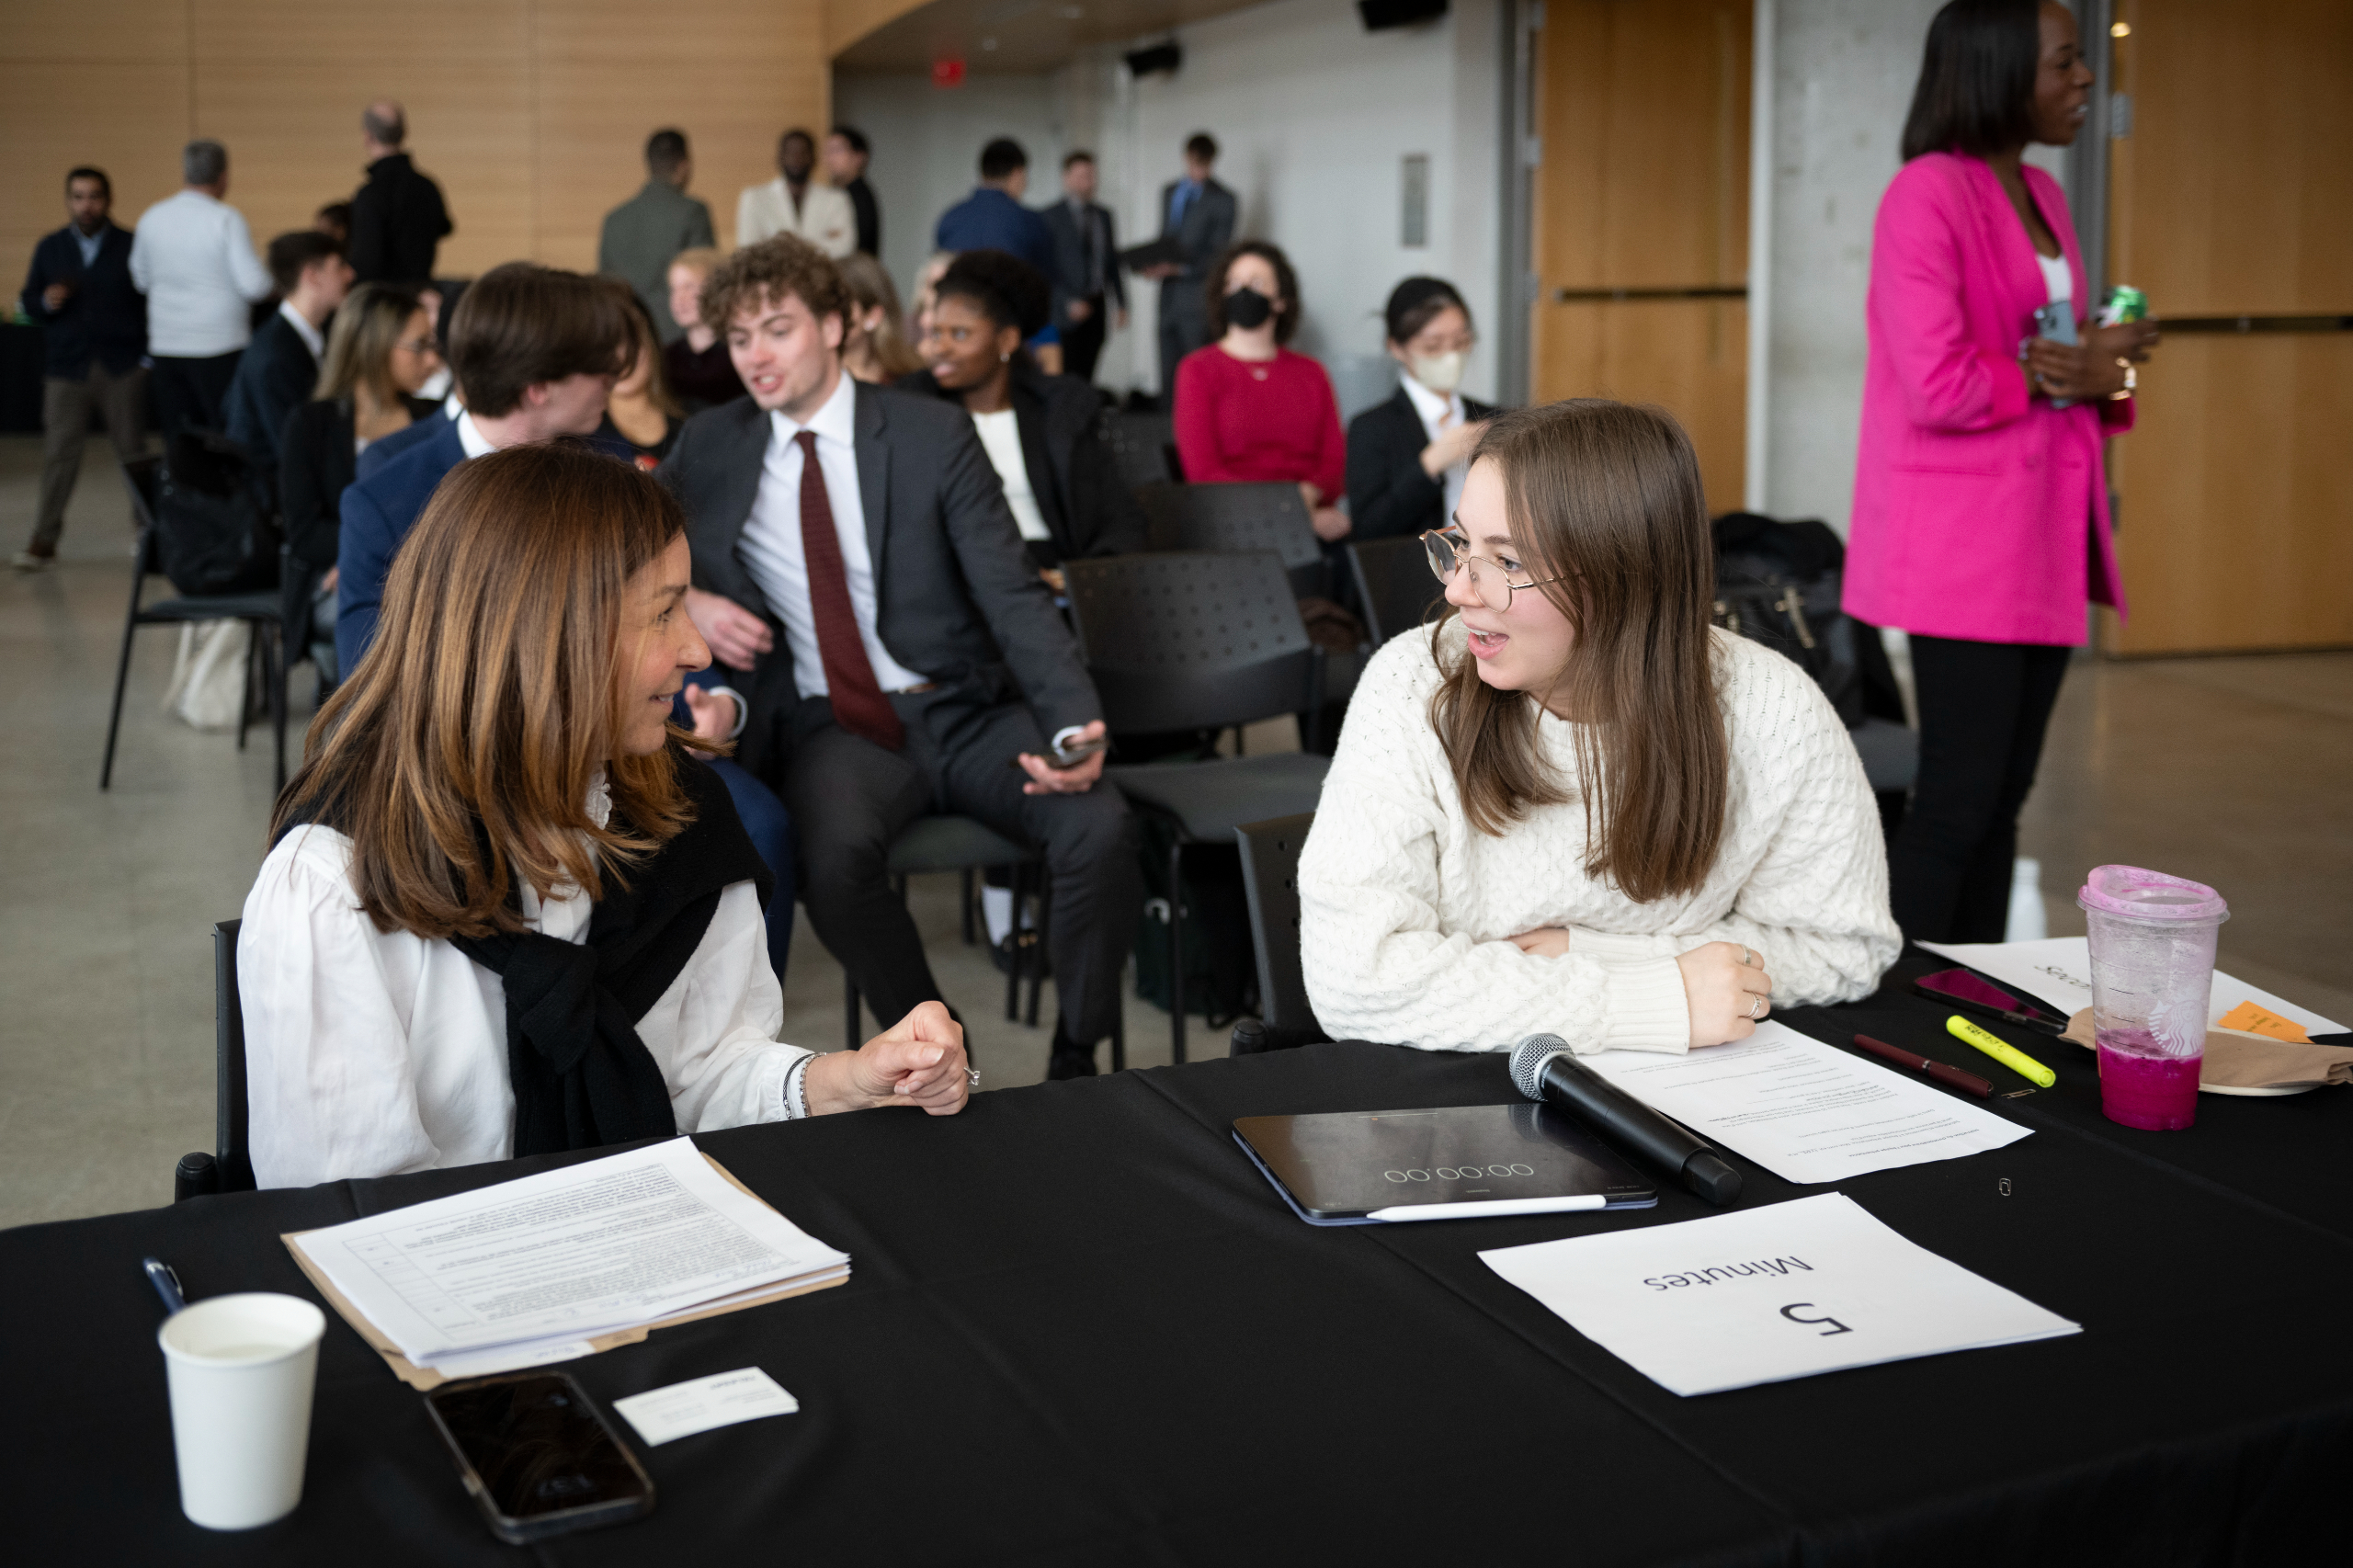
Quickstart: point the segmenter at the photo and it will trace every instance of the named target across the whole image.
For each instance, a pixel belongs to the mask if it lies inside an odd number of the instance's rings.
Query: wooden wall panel
[[[458,229],[439,253],[443,270],[462,276],[519,256],[588,267],[603,214],[643,183],[642,143],[653,129],[675,123],[694,141],[697,193],[709,202],[728,244],[738,188],[773,176],[776,137],[789,125],[825,126],[830,78],[824,0],[673,0],[651,10],[635,0],[413,0],[394,7],[307,0],[7,0],[0,32],[0,266],[20,269],[35,238],[64,222],[59,187],[64,168],[86,160],[109,168],[124,221],[178,187],[178,149],[194,135],[216,136],[231,150],[231,202],[244,212],[257,241],[308,223],[320,204],[348,197],[364,176],[358,117],[369,99],[392,96],[408,108],[412,155],[444,188]]]
[[[1739,301],[1550,305],[1539,312],[1534,399],[1540,403],[1573,397],[1598,396],[1663,406],[1681,423],[1698,452],[1711,514],[1737,509],[1742,502],[1745,462],[1746,305]]]
[[[1746,281],[1750,6],[1707,0],[1548,0],[1539,51],[1537,116],[1543,143],[1537,176],[1534,244],[1540,292],[1533,310],[1534,394],[1539,401],[1597,395],[1661,404],[1683,423],[1697,449],[1712,509],[1730,510],[1741,503],[1745,468],[1745,304],[1738,299],[1591,302],[1556,298],[1558,290],[1734,288]]]
[[[65,170],[88,163],[107,169],[123,221],[180,187],[179,153],[189,121],[188,67],[184,60],[19,60],[0,58],[0,270],[10,302],[21,284],[36,241],[66,222],[63,187]]]
[[[2353,59],[2353,8],[2340,0],[2281,0],[2260,7],[2216,6],[2200,0],[2124,0],[2117,13],[2131,28],[2116,45],[2116,84],[2133,102],[2131,135],[2112,142],[2111,258],[2114,276],[2145,289],[2157,316],[2353,314],[2353,102],[2346,79]],[[2118,543],[2133,615],[2120,626],[2109,616],[2102,645],[2116,653],[2154,654],[2353,644],[2353,336],[2342,334],[2218,335],[2170,335],[2141,374],[2138,428],[2110,445],[2111,477],[2122,499]]]
[[[2176,337],[2162,346],[2163,376],[2145,382],[2136,429],[2112,445],[2114,478],[2123,497],[2117,541],[2132,616],[2111,630],[2106,645],[2121,653],[2161,653],[2353,645],[2353,335]]]

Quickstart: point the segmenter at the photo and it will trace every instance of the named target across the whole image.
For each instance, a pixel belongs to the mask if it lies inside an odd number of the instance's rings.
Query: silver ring
[[[1753,1021],[1760,1020],[1764,1017],[1768,1001],[1767,997],[1760,994],[1756,995],[1748,1015]]]
[[[968,1089],[978,1089],[982,1082],[980,1070],[967,1067]]]

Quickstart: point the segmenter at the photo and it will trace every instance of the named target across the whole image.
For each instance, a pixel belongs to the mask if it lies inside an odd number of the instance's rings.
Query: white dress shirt
[[[775,615],[783,622],[799,692],[805,699],[829,694],[811,605],[800,505],[804,456],[796,437],[803,427],[779,412],[770,412],[772,437],[764,455],[762,478],[739,542],[740,555]],[[839,545],[852,609],[876,680],[885,693],[923,685],[930,678],[898,663],[884,647],[877,631],[878,597],[867,535],[855,450],[855,381],[839,371],[836,388],[804,427],[815,434],[818,459]]]
[[[256,256],[246,221],[239,211],[201,191],[186,188],[143,211],[135,229],[129,267],[134,286],[147,297],[149,353],[170,358],[211,358],[241,350],[250,340],[248,304],[267,298],[274,290],[271,278]]]
[[[349,877],[349,839],[314,824],[291,831],[269,854],[244,904],[236,956],[246,1044],[252,1160],[260,1187],[290,1187],[507,1159],[513,1153],[514,1096],[508,1074],[504,982],[445,940],[379,930],[359,906]],[[813,1052],[775,1041],[783,1011],[755,882],[726,887],[695,954],[636,1028],[663,1076],[680,1132],[704,1131],[804,1116],[800,1081]],[[576,888],[541,903],[526,884],[520,893],[526,923],[545,936],[583,942],[595,904]],[[600,778],[588,802],[601,824],[610,806]]]
[[[1005,497],[1024,540],[1051,540],[1051,535],[1039,505],[1028,472],[1015,411],[1007,409],[995,413],[971,415],[992,465],[1001,481]]]
[[[288,322],[309,350],[314,362],[323,360],[324,345],[324,334],[289,302],[281,301],[278,313]]]
[[[856,210],[847,191],[813,182],[803,187],[798,211],[782,176],[764,184],[745,187],[738,198],[736,244],[740,247],[785,233],[804,239],[835,259],[845,257],[856,251],[857,236]]]
[[[469,460],[487,455],[497,449],[482,435],[470,414],[459,405],[452,415],[464,457]]]
[[[1459,393],[1437,394],[1410,375],[1401,376],[1401,383],[1421,419],[1427,441],[1435,441],[1443,431],[1461,427],[1466,417],[1466,411]],[[1450,466],[1442,476],[1443,517],[1450,527],[1467,475],[1468,458]]]

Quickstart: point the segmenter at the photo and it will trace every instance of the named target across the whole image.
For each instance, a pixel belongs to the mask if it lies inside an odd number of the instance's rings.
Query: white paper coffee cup
[[[244,1529],[272,1522],[295,1509],[302,1490],[319,1342],[326,1323],[319,1307],[297,1298],[274,1293],[240,1293],[203,1300],[165,1319],[157,1334],[165,1357],[182,1507],[190,1521],[215,1529]]]

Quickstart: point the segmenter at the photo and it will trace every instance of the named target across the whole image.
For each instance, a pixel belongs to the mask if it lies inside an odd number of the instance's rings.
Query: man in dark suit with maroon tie
[[[1101,753],[1058,769],[1048,749],[1103,736],[1100,705],[1069,631],[1030,562],[990,460],[961,408],[856,382],[840,365],[848,300],[831,261],[804,241],[780,235],[738,251],[705,282],[703,319],[722,335],[750,396],[689,420],[661,472],[688,515],[696,575],[688,608],[711,647],[740,708],[737,759],[779,790],[797,824],[801,893],[818,935],[881,1017],[940,996],[913,921],[886,873],[891,841],[925,813],[961,813],[1042,849],[1052,892],[1049,953],[1060,1005],[1050,1074],[1058,1077],[1094,1073],[1096,1045],[1112,1032],[1142,893],[1131,818],[1118,790],[1101,781]]]

